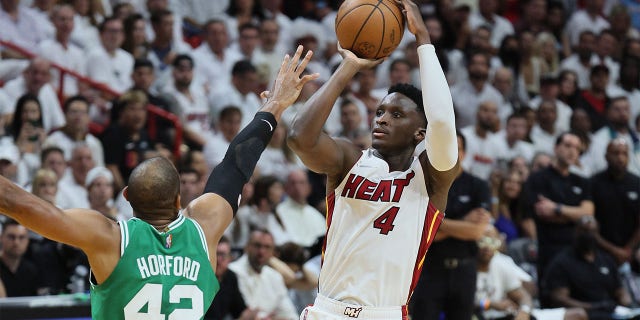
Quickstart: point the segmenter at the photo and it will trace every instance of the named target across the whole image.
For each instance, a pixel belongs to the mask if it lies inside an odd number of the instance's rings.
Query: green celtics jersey
[[[92,319],[125,320],[193,320],[202,319],[212,302],[215,295],[219,289],[219,284],[211,267],[205,237],[201,227],[193,220],[180,215],[160,233],[153,226],[137,218],[119,222],[121,233],[121,257],[111,275],[101,284],[91,286]]]

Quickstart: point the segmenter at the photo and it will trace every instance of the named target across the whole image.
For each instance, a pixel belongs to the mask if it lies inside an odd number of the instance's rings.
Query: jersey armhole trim
[[[210,259],[209,249],[208,248],[205,234],[202,228],[201,227],[195,219],[188,219],[192,221],[197,230],[200,237],[202,246],[206,253],[208,258]]]
[[[128,246],[129,240],[129,235],[128,226],[126,221],[120,220],[122,221],[118,221],[118,222],[120,229],[121,236],[120,247],[120,257],[122,257],[127,246]]]

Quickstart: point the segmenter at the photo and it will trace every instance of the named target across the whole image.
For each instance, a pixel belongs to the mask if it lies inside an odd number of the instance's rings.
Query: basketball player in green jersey
[[[87,254],[95,281],[91,287],[92,319],[126,320],[155,319],[183,320],[202,319],[219,288],[213,269],[216,264],[216,248],[219,240],[235,214],[242,188],[252,174],[258,159],[268,143],[283,111],[295,101],[305,83],[316,78],[317,74],[300,76],[312,56],[311,51],[301,60],[302,48],[300,46],[293,57],[285,56],[272,91],[263,93],[266,102],[250,124],[241,131],[231,143],[223,161],[212,173],[205,187],[204,194],[194,200],[180,214],[179,176],[173,164],[164,158],[154,158],[141,163],[132,173],[124,192],[134,211],[134,217],[128,221],[114,222],[93,210],[73,209],[63,211],[23,190],[6,179],[0,177],[0,211],[32,230],[52,240],[78,247]]]

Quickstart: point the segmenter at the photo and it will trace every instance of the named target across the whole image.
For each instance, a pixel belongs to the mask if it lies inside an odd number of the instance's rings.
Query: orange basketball
[[[340,7],[336,17],[335,26],[337,38],[342,47],[351,51],[361,58],[372,59],[376,59],[388,56],[396,49],[402,38],[404,30],[404,17],[400,7],[392,0],[346,0]]]

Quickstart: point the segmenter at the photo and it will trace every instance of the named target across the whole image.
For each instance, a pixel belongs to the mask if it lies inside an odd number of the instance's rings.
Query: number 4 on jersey
[[[384,213],[377,218],[376,219],[373,224],[374,228],[380,229],[380,234],[386,235],[395,228],[393,223],[399,210],[399,207],[392,207]]]

